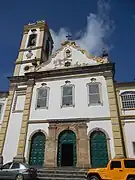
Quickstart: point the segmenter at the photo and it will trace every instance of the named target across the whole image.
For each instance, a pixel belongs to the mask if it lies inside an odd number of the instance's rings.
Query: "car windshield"
[[[20,163],[24,166],[26,167],[24,168],[29,168],[29,165],[25,163]]]
[[[126,168],[135,168],[135,160],[124,160],[125,169]]]

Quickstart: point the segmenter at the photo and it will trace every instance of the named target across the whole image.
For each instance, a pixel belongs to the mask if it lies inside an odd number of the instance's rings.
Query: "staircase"
[[[85,174],[87,171],[87,169],[71,168],[41,168],[43,169],[38,169],[38,180],[86,180],[85,178]]]

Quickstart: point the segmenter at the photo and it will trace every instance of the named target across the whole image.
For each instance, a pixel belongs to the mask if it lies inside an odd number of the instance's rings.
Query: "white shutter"
[[[62,89],[62,106],[73,106],[73,86],[69,85],[71,86],[63,86]]]
[[[89,84],[88,85],[88,93],[89,105],[100,104],[101,102],[100,88],[100,84],[98,83],[91,83]]]
[[[49,88],[47,87],[42,87],[38,89],[37,102],[37,108],[47,108],[48,106],[48,98]]]

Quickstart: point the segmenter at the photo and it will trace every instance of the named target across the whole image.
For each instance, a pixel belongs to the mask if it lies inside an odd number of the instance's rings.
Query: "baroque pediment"
[[[63,41],[65,42],[61,43],[61,47],[52,54],[47,62],[45,62],[41,65],[38,67],[37,67],[36,71],[43,71],[55,69],[79,67],[84,66],[89,66],[102,64],[107,63],[109,62],[107,57],[100,57],[89,55],[87,51],[86,51],[79,46],[77,46],[75,42],[71,41]]]

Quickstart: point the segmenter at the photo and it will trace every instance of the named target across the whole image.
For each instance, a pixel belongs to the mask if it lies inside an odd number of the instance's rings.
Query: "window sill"
[[[67,106],[66,105],[62,105],[61,108],[68,108],[73,107],[74,109],[75,105],[71,105]]]
[[[92,107],[99,106],[103,106],[103,103],[98,103],[100,104],[88,104],[88,107]]]
[[[23,113],[24,110],[13,110],[12,113]]]
[[[35,110],[45,109],[48,110],[48,107],[36,107]]]
[[[123,108],[120,110],[126,111],[135,110],[135,108]]]

